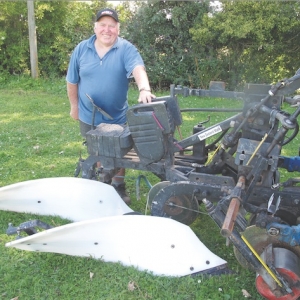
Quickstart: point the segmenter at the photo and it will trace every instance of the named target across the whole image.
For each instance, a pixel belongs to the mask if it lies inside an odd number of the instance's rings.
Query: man
[[[119,37],[120,26],[118,16],[116,11],[109,8],[98,11],[96,17],[96,21],[94,25],[94,35],[78,44],[73,51],[70,61],[66,79],[67,81],[67,90],[71,108],[70,115],[74,120],[79,120],[81,134],[84,138],[93,125],[98,125],[101,123],[122,124],[126,124],[126,114],[128,107],[127,96],[129,84],[129,78],[132,74],[140,91],[139,95],[138,102],[143,103],[151,102],[151,99],[155,97],[152,93],[143,61],[137,49],[128,41]],[[112,179],[112,184],[126,203],[130,203],[130,199],[126,193],[124,179],[125,169],[121,169],[117,175]]]

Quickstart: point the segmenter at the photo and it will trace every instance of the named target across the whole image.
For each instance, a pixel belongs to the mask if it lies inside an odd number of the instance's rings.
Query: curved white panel
[[[30,213],[45,215],[56,215],[74,221],[79,221],[93,219],[101,217],[120,215],[134,211],[126,205],[112,186],[96,181],[86,179],[70,177],[59,177],[57,178],[46,178],[21,182],[0,188],[0,209],[10,211]]]
[[[51,252],[77,256],[87,256],[103,260],[109,262],[120,262],[124,265],[137,267],[138,269],[152,272],[156,275],[177,276],[183,276],[225,265],[226,261],[215,255],[203,244],[189,227],[171,219],[150,216],[138,215],[125,215],[121,216],[107,217],[92,220],[77,222],[54,228],[26,237],[7,243],[6,246],[32,251]]]

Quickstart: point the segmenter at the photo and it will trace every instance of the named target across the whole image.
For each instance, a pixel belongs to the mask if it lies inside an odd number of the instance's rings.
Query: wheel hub
[[[198,215],[199,208],[198,202],[193,195],[193,192],[191,192],[187,189],[188,184],[176,184],[162,185],[160,190],[155,190],[155,196],[151,191],[151,197],[152,201],[151,206],[151,214],[154,216],[158,216],[170,218],[174,219],[184,224],[189,225],[194,222]]]

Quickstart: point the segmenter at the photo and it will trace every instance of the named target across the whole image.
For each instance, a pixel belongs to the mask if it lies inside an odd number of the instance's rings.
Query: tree
[[[191,33],[195,42],[205,47],[206,51],[212,55],[212,59],[217,59],[225,72],[220,73],[219,79],[226,81],[231,88],[233,88],[246,82],[268,83],[282,79],[283,77],[292,75],[299,68],[300,52],[300,21],[299,17],[300,11],[300,5],[299,1],[222,1],[222,10],[211,14],[204,15],[202,20],[191,29]]]
[[[27,7],[26,2],[0,2],[0,62],[1,60],[0,69],[1,77],[5,77],[6,74],[20,74],[25,73],[30,74],[29,61],[28,29],[24,24],[27,24]]]
[[[70,55],[77,43],[84,39],[89,37],[93,32],[93,24],[97,10],[106,6],[106,1],[95,1],[85,2],[50,1],[46,2],[40,1],[35,1],[35,11],[38,55],[39,59],[39,68],[41,75],[45,77],[65,75],[69,60]],[[30,59],[28,30],[27,9],[26,2],[8,2],[0,2],[0,61],[1,59],[0,72],[4,78],[7,74],[30,74]]]
[[[236,1],[222,0],[222,10],[214,10],[209,0],[195,1],[162,1],[152,0],[147,2],[123,2],[117,7],[121,23],[121,35],[135,44],[143,56],[152,86],[160,88],[168,87],[172,83],[198,88],[207,88],[211,80],[225,81],[228,89],[236,89],[246,82],[268,83],[290,76],[299,68],[300,52],[300,1]],[[39,67],[42,76],[65,76],[70,56],[75,46],[82,40],[92,35],[96,11],[109,5],[105,1],[36,1],[35,9],[37,32]],[[27,14],[26,2],[0,2],[0,77],[4,77],[8,74],[30,74],[30,63]]]
[[[27,4],[28,23],[29,35],[30,62],[31,66],[31,75],[34,79],[38,77],[38,59],[37,50],[36,29],[35,21],[34,6],[34,0],[30,0],[26,2],[28,3]]]
[[[202,15],[208,12],[208,2],[164,1],[149,1],[140,5],[134,14],[128,24],[124,33],[125,37],[138,47],[146,63],[147,71],[152,85],[162,88],[170,85],[170,83],[183,84],[188,84],[191,86],[196,86],[200,83],[196,62],[201,54],[194,51],[191,37],[189,30],[197,19],[201,21]]]

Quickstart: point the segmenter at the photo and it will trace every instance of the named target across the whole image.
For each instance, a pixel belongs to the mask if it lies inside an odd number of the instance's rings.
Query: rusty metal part
[[[190,224],[194,222],[198,215],[198,204],[190,195],[186,194],[182,194],[182,195],[173,196],[168,199],[164,204],[163,211],[166,217],[169,217],[185,224]]]
[[[197,217],[199,213],[199,205],[197,200],[192,191],[192,186],[185,182],[184,183],[170,184],[164,184],[160,186],[161,188],[156,194],[152,199],[151,208],[151,214],[155,216],[165,217],[174,219],[184,224],[188,225],[194,222]]]

